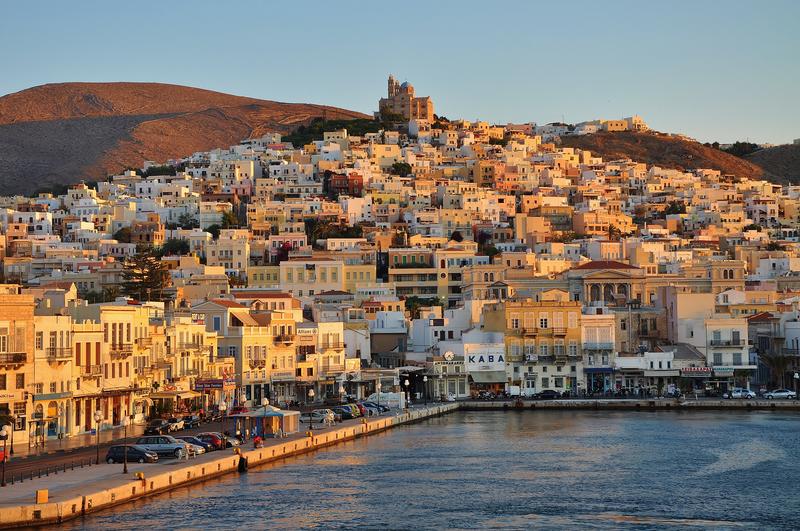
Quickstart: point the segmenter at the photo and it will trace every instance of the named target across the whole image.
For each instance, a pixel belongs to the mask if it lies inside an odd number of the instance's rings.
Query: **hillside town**
[[[418,97],[413,86],[390,77],[376,116],[394,124],[358,136],[339,126],[300,146],[276,132],[177,160],[149,162],[96,183],[73,184],[66,192],[0,198],[0,251],[3,279],[0,292],[0,415],[10,419],[15,444],[28,446],[173,414],[278,404],[323,404],[387,391],[407,393],[412,402],[499,396],[652,397],[683,393],[699,397],[739,397],[737,391],[795,390],[800,382],[800,188],[747,179],[706,168],[667,169],[632,160],[605,160],[593,153],[561,146],[561,136],[626,131],[652,135],[641,116],[567,124],[495,124],[437,117],[431,97]]]

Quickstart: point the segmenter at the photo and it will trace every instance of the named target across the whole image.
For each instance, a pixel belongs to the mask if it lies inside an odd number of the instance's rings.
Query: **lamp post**
[[[127,432],[130,421],[128,415],[125,415],[122,420],[122,422],[124,429],[123,457],[124,468],[123,469],[123,473],[126,474],[128,473],[127,458],[127,451],[128,447],[127,442]]]
[[[425,401],[425,405],[427,408],[427,386],[428,378],[426,374],[424,377],[423,375],[423,392]]]
[[[3,449],[2,472],[2,481],[0,482],[0,486],[4,487],[6,486],[5,475],[6,463],[7,459],[6,452],[6,443],[13,428],[8,425],[4,425],[0,430],[0,437],[3,441]]]
[[[314,397],[315,397],[315,393],[313,388],[311,388],[308,392],[308,398],[309,403],[313,403]],[[313,418],[312,411],[313,410],[309,409],[309,429],[313,431]]]
[[[11,424],[10,443],[10,455],[14,455],[14,432],[16,424],[16,420],[17,418],[13,413],[10,417]]]
[[[64,425],[66,424],[63,419],[64,412],[64,408],[63,404],[59,404],[58,409],[58,434],[59,444],[63,449]]]
[[[404,383],[406,390],[406,409],[408,409],[409,405],[410,396],[410,392],[409,385],[410,387],[410,382],[407,377],[404,382]]]
[[[378,379],[375,386],[376,391],[377,403],[379,407],[380,405],[380,398],[382,386],[380,379]]]
[[[796,400],[800,400],[800,374],[799,372],[795,372],[793,376],[795,384],[795,391],[796,395],[795,398]]]
[[[340,399],[340,400],[343,404],[345,401],[346,390],[343,384],[341,384],[338,390],[339,391]]]
[[[227,446],[226,439],[224,431],[224,424],[225,416],[227,408],[227,404],[224,399],[221,399],[218,406],[221,414],[220,417],[220,434],[222,439],[222,443],[223,449]]]
[[[94,414],[94,418],[96,425],[96,464],[99,464],[100,448],[100,423],[103,417],[101,412],[97,409]]]
[[[269,407],[269,400],[267,397],[263,397],[261,403],[263,409],[264,407],[265,411],[268,405]]]

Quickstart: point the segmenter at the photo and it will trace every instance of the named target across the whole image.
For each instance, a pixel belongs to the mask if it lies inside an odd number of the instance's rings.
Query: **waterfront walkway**
[[[375,417],[354,419],[332,426],[294,434],[282,439],[265,439],[263,448],[254,448],[251,441],[237,448],[207,453],[196,458],[180,460],[166,459],[154,464],[128,464],[129,474],[123,474],[123,464],[103,464],[54,473],[0,488],[0,527],[30,526],[61,522],[149,495],[236,471],[242,471],[248,467],[296,455],[385,430],[404,423],[411,422],[457,410],[458,404],[434,404],[428,407],[419,407],[406,411],[390,413]],[[37,503],[37,493],[46,490],[48,497],[47,502]]]

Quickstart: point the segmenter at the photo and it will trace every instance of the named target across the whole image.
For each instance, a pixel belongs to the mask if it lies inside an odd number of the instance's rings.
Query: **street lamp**
[[[380,400],[382,385],[380,379],[376,382],[375,389],[376,389],[377,403],[379,407],[380,405]]]
[[[223,450],[227,446],[226,439],[224,432],[224,423],[227,406],[227,404],[224,399],[221,399],[218,406],[221,414],[220,417],[220,433],[222,440],[223,446]]]
[[[58,431],[59,445],[63,448],[64,427],[66,423],[65,423],[63,418],[64,412],[64,408],[63,404],[59,404],[58,409]]]
[[[128,415],[125,415],[122,420],[122,422],[124,429],[123,457],[124,468],[123,469],[123,473],[126,474],[128,473],[127,460],[127,451],[128,447],[127,442],[127,432],[130,421]]]
[[[315,397],[315,393],[313,388],[309,389],[308,394],[309,403],[313,403],[314,397]],[[313,418],[312,411],[313,410],[309,409],[309,429],[313,431]]]
[[[103,417],[101,412],[97,409],[94,414],[94,418],[96,425],[96,464],[99,464],[100,446],[100,423]]]
[[[16,416],[12,414],[10,417],[11,424],[10,443],[10,455],[14,455],[14,428],[16,425]]]
[[[406,378],[404,382],[404,384],[406,388],[406,408],[407,410],[409,406],[410,394],[410,388],[409,390],[410,383],[408,379]]]
[[[427,386],[428,378],[426,374],[424,377],[423,375],[423,392],[425,401],[425,405],[427,408]]]
[[[267,397],[263,397],[261,402],[262,407],[266,410],[267,406],[269,406],[269,400]]]
[[[338,391],[339,391],[340,396],[340,400],[343,404],[345,401],[345,399],[346,389],[345,389],[343,384],[341,384]]]
[[[0,428],[0,437],[3,441],[3,449],[2,472],[2,481],[0,482],[0,486],[4,487],[6,486],[5,475],[6,463],[7,459],[6,452],[6,443],[9,437],[9,434],[13,432],[12,426],[6,425]]]
[[[795,398],[796,400],[800,400],[800,373],[796,372],[795,372],[793,376],[795,383],[795,390],[796,394]]]

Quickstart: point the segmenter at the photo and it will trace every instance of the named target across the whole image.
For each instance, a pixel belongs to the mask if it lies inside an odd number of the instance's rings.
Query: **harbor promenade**
[[[396,426],[455,411],[459,406],[455,402],[428,406],[376,417],[355,419],[331,427],[298,433],[279,439],[266,439],[262,448],[254,448],[252,442],[234,449],[209,453],[187,460],[167,460],[153,464],[128,464],[129,474],[124,474],[122,464],[92,466],[63,471],[6,486],[0,493],[0,528],[31,526],[59,523],[114,506],[225,474],[246,472],[249,467],[293,456],[386,430]]]

